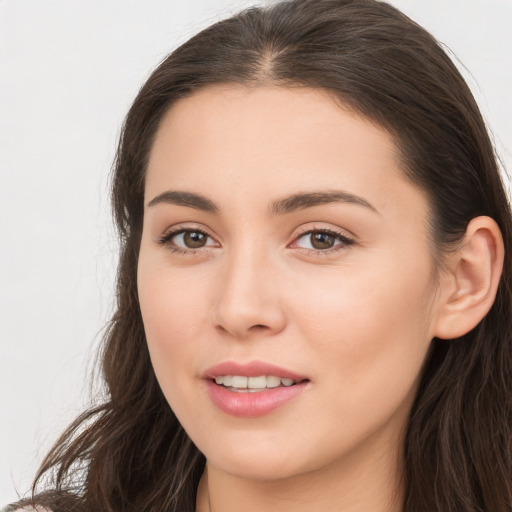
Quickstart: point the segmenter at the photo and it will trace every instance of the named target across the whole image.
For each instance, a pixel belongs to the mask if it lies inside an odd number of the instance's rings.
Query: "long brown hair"
[[[148,355],[136,288],[136,271],[142,224],[145,173],[150,149],[161,118],[173,103],[209,85],[223,83],[321,88],[335,94],[342,103],[390,131],[401,154],[403,172],[428,195],[431,206],[432,239],[439,253],[461,238],[471,218],[486,214],[497,221],[505,242],[505,264],[495,303],[480,325],[457,340],[433,340],[412,411],[404,445],[404,512],[510,512],[512,508],[512,232],[511,215],[492,145],[474,98],[453,63],[429,33],[387,3],[371,0],[293,0],[265,8],[252,8],[203,30],[172,53],[157,68],[139,92],[123,126],[113,173],[112,204],[122,246],[117,281],[117,310],[106,333],[101,356],[106,399],[79,417],[58,441],[41,466],[34,485],[33,503],[46,504],[55,510],[192,512],[195,508],[195,491],[206,461],[183,430],[159,389]],[[40,492],[43,482],[49,490]]]

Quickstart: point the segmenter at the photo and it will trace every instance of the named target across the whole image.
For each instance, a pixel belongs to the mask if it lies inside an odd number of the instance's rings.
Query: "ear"
[[[489,217],[481,216],[471,220],[468,226],[460,248],[452,254],[447,257],[447,267],[441,279],[441,288],[439,308],[434,327],[434,336],[445,339],[457,338],[465,334],[475,327],[486,315],[494,302],[503,266],[504,248],[502,236],[499,228],[495,221]]]

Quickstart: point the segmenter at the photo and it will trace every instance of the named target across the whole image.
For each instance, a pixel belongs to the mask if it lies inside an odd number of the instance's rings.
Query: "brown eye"
[[[335,245],[336,237],[331,234],[323,232],[317,232],[315,233],[311,233],[310,236],[311,246],[316,249],[321,250],[330,249]]]
[[[203,233],[195,231],[187,231],[183,233],[183,241],[187,248],[195,249],[205,247],[208,237],[208,236]]]
[[[192,253],[197,250],[200,250],[204,248],[218,247],[218,244],[207,233],[197,229],[180,229],[166,234],[159,241],[160,244],[167,247],[172,251],[183,253],[189,252]]]
[[[311,230],[300,235],[292,246],[310,250],[319,253],[317,254],[328,253],[345,248],[353,244],[353,240],[340,233],[328,230]]]

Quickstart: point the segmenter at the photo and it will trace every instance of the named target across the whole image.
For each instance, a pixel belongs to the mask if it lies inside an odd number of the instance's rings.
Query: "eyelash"
[[[166,246],[166,248],[177,254],[194,255],[202,253],[209,252],[210,248],[189,249],[185,249],[181,247],[171,245],[171,240],[176,236],[185,233],[198,233],[210,238],[213,238],[208,233],[201,229],[198,228],[189,227],[185,228],[178,228],[169,232],[164,234],[158,241],[159,245]]]
[[[316,228],[315,228],[304,231],[298,234],[293,242],[295,243],[302,238],[308,235],[319,233],[333,236],[339,243],[333,247],[324,250],[318,249],[310,249],[302,248],[308,255],[321,256],[325,256],[348,248],[355,243],[355,240],[340,232],[331,229],[323,228]]]
[[[319,249],[311,249],[301,248],[309,255],[315,255],[315,256],[331,254],[340,250],[349,248],[356,242],[344,234],[331,229],[321,228],[314,228],[305,231],[298,234],[293,243],[308,235],[316,233],[321,233],[333,236],[341,243],[331,248],[323,250]],[[210,251],[209,247],[194,249],[185,249],[181,247],[171,245],[171,240],[176,236],[185,233],[198,233],[207,237],[212,238],[207,232],[198,228],[189,227],[185,228],[179,228],[164,234],[158,241],[160,245],[165,246],[174,253],[185,255],[192,255],[203,254]]]

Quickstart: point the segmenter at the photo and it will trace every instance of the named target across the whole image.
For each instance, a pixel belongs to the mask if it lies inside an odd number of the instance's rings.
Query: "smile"
[[[240,392],[260,392],[268,389],[272,389],[280,387],[288,387],[297,383],[294,379],[284,378],[272,375],[251,377],[236,375],[215,376],[215,384],[223,386],[231,391]]]
[[[294,402],[311,384],[310,378],[295,372],[269,363],[258,361],[253,361],[246,363],[240,363],[232,361],[226,361],[215,366],[206,371],[203,376],[207,391],[212,403],[225,414],[242,418],[253,418],[263,416]]]

